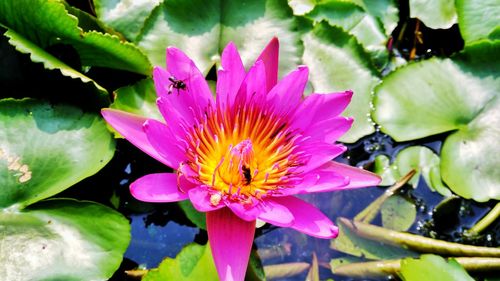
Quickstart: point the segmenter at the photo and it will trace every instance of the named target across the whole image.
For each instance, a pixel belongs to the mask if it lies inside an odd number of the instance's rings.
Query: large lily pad
[[[470,281],[474,280],[456,260],[451,259],[447,262],[444,258],[436,255],[423,255],[418,259],[407,258],[401,261],[401,270],[400,274],[403,279],[409,281],[414,281],[427,280],[431,275],[433,280],[448,281]]]
[[[388,63],[388,52],[386,45],[388,39],[398,20],[397,10],[393,1],[361,1],[352,1],[331,0],[319,2],[306,16],[316,22],[326,21],[331,25],[340,27],[352,35],[356,37],[359,42],[370,54],[378,68],[381,69]]]
[[[219,280],[218,277],[215,266],[209,246],[205,245],[205,246],[194,244],[190,244],[184,248],[176,257],[175,259],[167,258],[160,264],[158,268],[150,271],[144,276],[143,281],[177,280],[195,281],[198,280]]]
[[[85,113],[74,107],[62,105],[56,105],[29,99],[20,100],[6,99],[0,101],[0,172],[0,185],[3,189],[0,193],[0,208],[15,205],[20,208],[58,193],[85,178],[97,172],[112,158],[114,151],[114,141],[101,118],[97,114]]]
[[[117,36],[94,31],[84,31],[78,24],[78,19],[74,16],[68,13],[63,2],[56,0],[52,1],[38,0],[28,1],[6,0],[0,2],[0,24],[15,32],[20,37],[24,37],[23,41],[29,41],[33,44],[43,48],[60,43],[72,44],[78,52],[84,65],[93,66],[99,66],[120,69],[143,74],[149,75],[151,71],[151,66],[146,56],[134,45],[130,43],[122,41]],[[19,16],[19,11],[22,11],[23,16]]]
[[[304,35],[303,39],[304,45],[304,52],[303,59],[304,63],[310,67],[310,80],[315,92],[320,93],[339,92],[351,89],[354,91],[354,97],[344,113],[345,116],[352,116],[355,120],[353,126],[346,135],[342,136],[340,140],[347,142],[354,142],[360,138],[375,131],[373,123],[369,117],[371,109],[371,105],[372,93],[375,87],[380,81],[376,74],[376,70],[371,67],[368,56],[353,36],[348,34],[339,28],[329,26],[326,22],[322,22],[315,27],[312,31]]]
[[[410,0],[409,3],[410,13],[410,17],[417,18],[423,22],[426,26],[435,29],[447,29],[457,22],[457,15],[455,7],[455,2],[447,0]]]
[[[132,1],[124,0],[123,1],[117,0],[94,0],[93,2],[97,16],[104,22],[115,29],[117,31],[122,33],[129,40],[134,41],[139,33],[144,24],[145,21],[155,7],[159,5],[160,0],[136,0]]]
[[[46,69],[53,70],[59,70],[62,75],[75,79],[79,79],[85,83],[92,83],[97,90],[104,96],[106,94],[107,96],[107,91],[95,81],[78,71],[68,65],[52,55],[37,45],[23,37],[11,30],[8,30],[4,35],[9,39],[9,43],[16,48],[16,50],[22,53],[29,54],[32,61],[38,63],[42,63]]]
[[[499,24],[500,20],[500,6],[497,0],[456,0],[456,6],[461,34],[467,44],[480,39],[490,38],[493,39],[500,39],[500,28]]]
[[[107,207],[91,202],[82,202],[70,199],[56,199],[37,202],[61,191],[101,169],[112,158],[114,151],[114,141],[101,118],[97,114],[85,113],[73,106],[57,105],[30,99],[19,100],[5,99],[0,101],[0,171],[0,185],[2,189],[0,196],[0,249],[0,275],[7,280],[107,280],[119,266],[130,239],[130,227],[128,221],[119,213]]]
[[[297,27],[290,8],[285,1],[257,0],[235,1],[226,0],[208,1],[186,1],[179,0],[175,1],[165,1],[157,7],[153,11],[146,21],[144,26],[136,41],[139,46],[146,52],[154,65],[165,66],[165,48],[170,45],[176,46],[186,52],[196,63],[199,68],[205,73],[219,60],[219,53],[228,42],[233,41],[239,48],[244,64],[248,67],[257,57],[259,53],[272,37],[279,36],[281,44],[280,53],[280,71],[282,75],[291,70],[299,64],[300,53],[299,36],[295,30]]]
[[[0,254],[0,274],[4,280],[107,280],[119,266],[130,239],[130,227],[127,220],[117,212],[96,203],[79,201],[68,199],[54,199],[37,203],[19,212],[0,212]]]
[[[135,84],[118,89],[115,93],[116,97],[110,107],[143,116],[145,116],[159,120],[164,120],[160,113],[156,104],[157,97],[153,82],[151,78],[147,78],[138,82]]]
[[[486,201],[490,199],[500,199],[500,173],[498,169],[500,161],[496,158],[487,155],[499,155],[500,148],[495,144],[500,137],[500,120],[498,106],[498,94],[500,90],[499,62],[500,41],[493,42],[481,42],[467,48],[464,52],[452,59],[433,59],[412,64],[398,70],[386,77],[383,82],[376,90],[374,118],[383,131],[399,141],[412,140],[446,132],[453,132],[444,142],[442,151],[441,175],[452,191],[465,198],[471,198],[477,201]]]

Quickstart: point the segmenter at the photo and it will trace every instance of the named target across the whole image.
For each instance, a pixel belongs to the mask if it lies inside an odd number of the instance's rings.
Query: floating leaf
[[[341,265],[336,260],[332,260],[331,265],[334,273],[340,275],[358,278],[388,277],[390,275],[395,275],[400,271],[402,260],[389,260],[365,262],[361,262],[349,259]],[[459,257],[457,258],[451,258],[450,261],[455,261],[467,271],[474,272],[497,271],[500,267],[500,259],[496,258],[472,257]],[[438,270],[436,278],[431,279],[433,280],[445,280]],[[429,276],[434,276],[434,274],[426,275],[424,280],[428,280]],[[407,258],[407,260],[415,261],[415,260]],[[418,281],[423,279],[414,279]],[[441,261],[436,264],[440,265]],[[412,279],[403,279],[406,280],[414,280]],[[426,256],[433,256],[431,255],[423,255]],[[448,265],[444,267],[447,268]]]
[[[500,19],[500,6],[497,0],[456,0],[456,6],[460,31],[467,45],[474,41],[487,38],[494,39],[500,39],[500,29],[499,25]]]
[[[378,77],[374,74],[376,71],[370,67],[368,58],[354,37],[346,33],[339,28],[331,27],[324,22],[315,26],[313,31],[308,33],[303,37],[304,47],[304,52],[303,59],[304,63],[310,67],[310,80],[314,88],[314,91],[318,93],[331,92],[338,92],[352,89],[354,93],[352,101],[344,113],[345,116],[352,116],[355,120],[353,126],[346,135],[342,136],[341,140],[347,142],[354,142],[364,136],[374,132],[374,128],[371,120],[369,117],[372,94],[374,88],[380,81]]]
[[[440,256],[432,255],[423,255],[418,259],[407,258],[401,261],[401,275],[404,280],[409,281],[419,281],[428,279],[431,275],[433,280],[448,281],[473,281],[474,279],[467,274],[467,273],[456,260],[450,259],[448,262]]]
[[[294,16],[295,15],[303,15],[309,12],[314,8],[316,0],[288,0],[288,5],[292,8]]]
[[[357,3],[365,9],[369,13],[374,16],[377,20],[382,22],[386,36],[390,36],[396,27],[398,23],[399,19],[399,12],[398,5],[397,1],[393,0],[380,0],[376,1],[364,0],[353,0],[353,2]]]
[[[380,155],[376,157],[374,171],[384,179],[381,185],[391,185],[396,182],[396,180],[407,173],[411,170],[415,170],[417,173],[409,182],[413,187],[417,187],[420,179],[421,174],[426,183],[433,191],[437,191],[444,196],[451,196],[451,191],[441,182],[440,168],[440,158],[429,148],[422,146],[411,146],[400,151],[392,164],[389,164],[389,159],[384,155]]]
[[[400,196],[395,195],[387,199],[381,207],[381,211],[382,225],[387,228],[394,230],[401,231],[405,231],[409,229],[415,220],[417,214],[415,205],[404,198]]]
[[[203,280],[219,280],[212,257],[210,249],[207,245],[204,246],[192,243],[183,248],[179,254],[177,255],[175,259],[169,258],[164,259],[157,269],[150,270],[142,279],[142,281],[178,280],[192,281]]]
[[[164,120],[158,109],[156,102],[157,96],[152,79],[148,78],[135,83],[136,84],[118,89],[115,93],[115,99],[110,107],[143,116],[160,120]]]
[[[398,19],[397,14],[397,9],[392,1],[384,1],[376,4],[370,3],[376,1],[368,1],[367,5],[362,1],[351,1],[332,0],[321,2],[315,5],[314,9],[305,16],[317,22],[326,21],[331,25],[340,27],[350,34],[355,36],[359,42],[371,55],[378,68],[381,69],[387,64],[388,56],[388,52],[386,45],[388,38],[395,27]],[[391,24],[388,16],[392,11],[396,11],[395,18],[394,17]],[[386,20],[387,26],[390,30],[385,30],[384,26],[378,21],[382,19]]]
[[[148,55],[154,65],[165,66],[165,47],[173,45],[185,51],[189,57],[193,59],[203,73],[207,73],[212,66],[219,61],[219,53],[228,42],[233,41],[238,47],[244,63],[248,68],[272,37],[279,36],[281,46],[279,68],[281,76],[298,66],[300,52],[299,37],[296,31],[297,27],[290,8],[285,1],[257,0],[235,1],[228,0],[206,1],[198,0],[190,1],[176,0],[174,1],[165,1],[153,11],[147,20],[136,42]]]
[[[500,249],[492,247],[482,247],[444,241],[421,236],[414,234],[386,229],[381,227],[357,221],[351,221],[345,218],[339,218],[338,221],[342,223],[343,227],[363,239],[368,239],[375,243],[387,244],[402,250],[404,249],[427,253],[434,253],[449,256],[489,257],[500,258]],[[406,256],[412,256],[410,253]]]
[[[447,29],[457,22],[457,15],[455,7],[455,2],[447,0],[410,0],[409,3],[410,13],[410,17],[417,18],[423,22],[427,27],[434,29]]]
[[[160,4],[161,0],[137,0],[133,1],[121,0],[94,0],[95,11],[98,18],[125,36],[129,40],[134,41],[143,27],[146,20],[154,8]]]
[[[498,96],[500,89],[499,62],[500,41],[495,42],[480,42],[469,47],[462,53],[451,59],[432,59],[411,64],[396,71],[386,77],[383,82],[376,90],[374,118],[383,131],[398,141],[411,140],[445,132],[455,131],[444,142],[441,155],[441,175],[452,191],[465,198],[471,198],[477,201],[486,201],[490,199],[500,199],[500,172],[497,168],[500,163],[495,157],[484,157],[484,155],[500,155],[500,147],[493,145],[500,137],[500,118]]]
[[[69,66],[41,48],[30,41],[11,30],[8,30],[4,35],[9,38],[9,43],[16,48],[16,50],[22,53],[30,55],[30,58],[33,62],[42,63],[46,69],[53,70],[59,70],[62,75],[70,77],[75,79],[79,79],[85,83],[92,83],[98,91],[99,91],[103,94],[107,94],[107,91],[101,86],[93,80],[80,72]]]
[[[198,227],[202,229],[206,230],[206,217],[205,213],[200,212],[195,209],[192,204],[189,200],[179,201],[178,203],[181,208],[184,212],[190,221],[192,222]]]
[[[0,169],[1,173],[0,182],[2,189],[0,196],[0,207],[6,207],[16,204],[17,207],[22,207],[56,194],[85,178],[97,172],[112,158],[114,151],[114,141],[101,118],[97,114],[85,113],[74,107],[62,105],[52,105],[48,103],[29,99],[19,100],[5,99],[0,101]]]
[[[96,203],[64,199],[54,199],[36,203],[21,211],[0,211],[0,251],[0,273],[3,280],[107,280],[119,266],[130,239],[130,227],[128,221],[116,211]]]
[[[330,247],[338,251],[358,257],[363,257],[367,259],[389,259],[400,258],[410,256],[416,256],[416,253],[406,249],[367,239],[358,235],[352,231],[345,225],[343,220],[337,220],[340,232],[339,231],[339,236],[331,241]]]
[[[38,46],[42,49],[52,45],[63,43],[70,44],[79,52],[83,65],[94,66],[99,66],[120,69],[139,73],[149,75],[151,71],[151,66],[146,56],[134,45],[130,43],[121,41],[117,36],[109,34],[105,34],[95,31],[85,31],[78,26],[78,19],[74,16],[69,14],[62,1],[49,1],[39,0],[27,1],[5,0],[0,2],[0,24],[19,35],[17,37],[24,37],[24,41],[29,41],[34,45]],[[23,11],[23,16],[19,17],[19,11]]]

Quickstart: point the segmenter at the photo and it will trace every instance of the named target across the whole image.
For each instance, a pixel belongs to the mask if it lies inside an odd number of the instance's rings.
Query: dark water
[[[117,140],[117,153],[110,163],[96,175],[83,181],[58,196],[63,197],[71,197],[96,201],[116,208],[130,220],[132,228],[132,239],[121,268],[111,280],[128,280],[123,271],[141,266],[147,268],[156,267],[164,257],[175,257],[182,247],[192,242],[203,244],[207,242],[206,232],[195,227],[186,217],[176,203],[154,204],[139,202],[130,196],[128,186],[132,181],[146,174],[157,172],[171,172],[171,170],[143,153],[124,140]],[[417,218],[409,231],[421,235],[442,239],[472,244],[495,246],[499,244],[497,236],[500,226],[495,224],[479,239],[468,241],[461,235],[464,230],[470,227],[492,207],[487,203],[480,204],[470,201],[460,199],[449,208],[449,212],[445,218],[434,217],[433,209],[444,197],[431,191],[421,179],[417,188],[405,187],[399,193],[417,206]],[[256,231],[255,245],[263,265],[267,265],[292,262],[311,262],[313,251],[319,259],[321,281],[331,277],[335,280],[354,280],[349,278],[333,275],[327,266],[331,259],[345,255],[329,248],[331,241],[310,237],[291,229],[266,225]],[[373,187],[360,189],[302,195],[302,198],[318,207],[333,220],[339,216],[352,218],[383,193],[384,188]],[[393,157],[403,148],[416,144],[424,145],[438,152],[444,135],[426,139],[421,141],[396,144],[388,137],[380,133],[376,133],[359,141],[354,145],[350,145],[349,150],[336,160],[354,165],[370,167],[375,155],[383,154]],[[305,280],[306,272],[302,274],[282,280]],[[376,218],[373,223],[380,224],[380,218]]]

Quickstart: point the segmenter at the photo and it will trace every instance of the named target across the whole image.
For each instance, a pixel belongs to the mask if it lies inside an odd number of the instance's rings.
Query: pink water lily
[[[350,128],[353,120],[339,115],[349,103],[352,95],[351,91],[327,94],[312,94],[303,99],[303,94],[308,78],[308,67],[300,66],[278,82],[278,40],[273,38],[251,68],[246,71],[234,43],[229,43],[223,52],[217,80],[215,101],[203,75],[191,60],[181,51],[172,47],[167,48],[167,68],[155,67],[153,76],[158,97],[157,105],[165,120],[161,121],[146,118],[113,109],[103,109],[102,114],[109,124],[133,144],[162,163],[175,169],[176,173],[148,174],[131,184],[130,189],[134,198],[149,202],[171,202],[189,199],[197,210],[206,213],[208,236],[220,280],[243,280],[254,236],[256,219],[283,227],[289,227],[318,238],[335,238],[339,229],[322,213],[312,205],[294,196],[302,193],[321,192],[378,185],[380,178],[365,170],[330,161],[347,150],[343,145],[335,144],[336,140]]]

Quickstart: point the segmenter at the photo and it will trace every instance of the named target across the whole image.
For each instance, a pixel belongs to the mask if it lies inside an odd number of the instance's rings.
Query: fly
[[[168,89],[168,93],[169,95],[172,94],[174,88],[175,89],[176,89],[178,95],[180,90],[186,90],[187,88],[187,86],[183,80],[179,80],[174,77],[175,76],[171,76],[168,78],[171,83]]]

